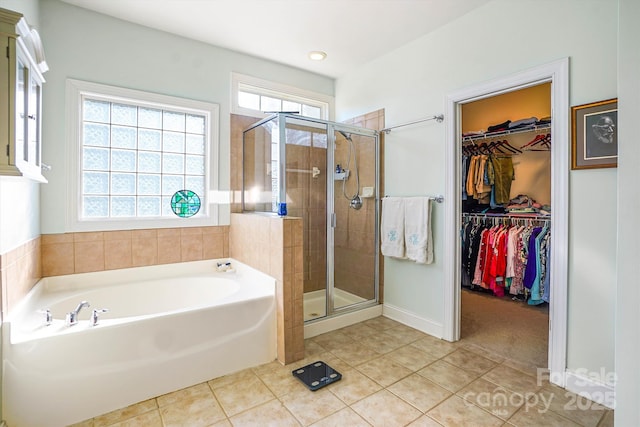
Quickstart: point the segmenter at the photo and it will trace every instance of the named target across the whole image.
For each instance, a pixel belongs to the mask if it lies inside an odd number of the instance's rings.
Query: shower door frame
[[[327,121],[327,149],[327,176],[332,178],[327,180],[327,225],[326,229],[327,241],[327,262],[326,299],[325,316],[320,317],[306,321],[307,324],[357,310],[377,305],[379,301],[379,271],[380,261],[379,246],[380,196],[379,192],[380,182],[380,139],[379,132],[375,130],[353,126],[345,124]],[[336,226],[335,205],[335,181],[333,177],[334,172],[336,141],[335,135],[338,131],[374,138],[375,150],[375,158],[374,162],[375,172],[374,198],[375,204],[374,245],[374,265],[373,269],[374,287],[374,298],[364,301],[337,308],[335,306],[335,259],[334,255],[335,249],[335,230]]]
[[[380,136],[378,131],[361,127],[288,113],[277,113],[251,126],[251,128],[271,120],[277,117],[279,128],[279,180],[278,197],[279,201],[286,200],[286,131],[287,119],[292,119],[297,121],[314,123],[326,126],[327,138],[327,164],[326,169],[327,183],[326,238],[327,236],[326,251],[325,315],[305,321],[305,325],[336,316],[377,305],[379,301],[379,275],[380,258],[379,249],[380,196],[379,192],[380,182]],[[373,276],[374,298],[342,307],[336,308],[334,303],[335,293],[335,259],[334,255],[335,245],[335,196],[333,175],[334,171],[336,141],[335,134],[339,131],[372,138],[375,145],[375,183],[374,190],[375,212],[374,237],[374,267]]]
[[[277,120],[278,126],[278,151],[280,157],[278,161],[278,202],[286,201],[286,129],[287,119],[318,124],[324,126],[327,133],[327,160],[326,173],[327,179],[326,244],[326,253],[327,257],[326,266],[325,297],[325,315],[312,319],[306,320],[304,324],[310,324],[344,314],[379,305],[380,261],[379,241],[380,207],[380,131],[314,118],[306,117],[290,113],[274,113],[243,130],[243,154],[244,152],[244,134],[249,131],[273,120]],[[336,140],[335,135],[339,131],[374,138],[375,150],[375,159],[374,163],[375,171],[374,200],[375,208],[374,241],[374,269],[373,274],[374,284],[374,298],[345,306],[336,309],[334,304],[335,266],[334,248],[335,244],[335,209],[334,172]],[[243,164],[242,205],[242,210],[245,211],[245,188],[246,178]]]

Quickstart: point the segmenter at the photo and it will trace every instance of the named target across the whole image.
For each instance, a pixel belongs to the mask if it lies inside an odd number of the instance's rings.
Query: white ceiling
[[[229,49],[264,58],[335,78],[407,43],[486,3],[491,0],[61,0],[67,3],[149,27],[154,28]],[[321,62],[312,61],[306,56],[312,49],[327,52],[327,58]]]

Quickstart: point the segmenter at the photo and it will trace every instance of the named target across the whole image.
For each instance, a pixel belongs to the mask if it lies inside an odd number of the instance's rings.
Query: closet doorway
[[[446,256],[445,269],[446,279],[444,297],[443,339],[455,342],[461,338],[463,296],[462,292],[463,274],[462,240],[460,232],[464,223],[462,195],[463,177],[462,157],[464,142],[462,137],[464,117],[463,108],[472,107],[477,101],[495,99],[500,96],[535,87],[548,87],[551,93],[551,112],[552,120],[549,126],[549,132],[553,137],[553,142],[550,146],[550,204],[552,208],[549,221],[552,225],[549,231],[552,245],[549,262],[549,325],[547,337],[548,349],[546,360],[531,361],[534,365],[549,369],[551,382],[564,388],[566,361],[567,283],[568,201],[568,162],[569,146],[568,135],[568,58],[500,79],[495,80],[450,94],[447,98],[447,131],[448,141],[446,154],[447,176],[446,188],[445,251]],[[471,295],[471,297],[493,298],[487,295]],[[512,144],[525,144],[530,141],[519,141]],[[493,301],[504,303],[519,303],[514,301]],[[484,126],[495,123],[487,122]]]
[[[464,343],[478,346],[490,352],[526,365],[546,368],[548,363],[549,299],[547,254],[552,250],[551,233],[551,82],[541,84],[470,102],[461,105],[462,156],[461,279],[461,311],[460,338]]]

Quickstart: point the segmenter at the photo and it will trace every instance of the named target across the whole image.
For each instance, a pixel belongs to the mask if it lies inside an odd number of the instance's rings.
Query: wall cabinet
[[[41,144],[41,120],[43,73],[48,70],[44,55],[40,38],[36,30],[31,28],[21,14],[4,9],[0,9],[0,70],[0,84],[3,88],[0,95],[0,175],[22,176],[42,182],[47,182],[42,173]]]

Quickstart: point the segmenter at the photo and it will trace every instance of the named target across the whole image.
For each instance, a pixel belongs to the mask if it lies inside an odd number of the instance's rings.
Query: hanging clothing
[[[514,174],[513,161],[511,156],[491,156],[490,158],[492,165],[494,178],[493,179],[493,190],[495,202],[497,204],[503,205],[509,202],[510,196],[511,185],[514,178]]]
[[[463,185],[462,200],[467,200],[472,199],[483,205],[489,205],[493,208],[500,206],[506,206],[509,202],[511,186],[514,176],[513,160],[511,156],[489,154],[478,154],[463,157],[462,168],[463,174],[462,179]]]
[[[547,233],[546,246],[546,255],[545,274],[543,282],[543,291],[542,300],[548,303],[550,302],[550,280],[551,250],[551,246],[550,241],[551,233]]]
[[[544,288],[544,278],[546,274],[546,235],[548,234],[548,230],[545,226],[539,235],[535,238],[536,262],[536,275],[533,281],[531,289],[531,295],[528,301],[528,305],[537,305],[545,302],[543,298]]]
[[[461,231],[462,241],[462,266],[463,286],[473,288],[477,286],[492,292],[496,296],[501,297],[507,294],[524,298],[532,305],[549,301],[549,260],[551,237],[549,225],[542,226],[525,226],[509,224],[509,218],[498,217],[494,221],[501,220],[502,224],[495,225],[490,223],[491,219],[485,219],[481,221],[465,221]]]
[[[487,133],[473,132],[463,135],[461,179],[462,193],[462,209],[465,216],[461,233],[461,269],[462,287],[479,288],[501,298],[506,295],[533,305],[550,301],[550,259],[551,235],[548,217],[541,220],[541,212],[550,212],[550,208],[543,206],[526,195],[511,196],[512,184],[515,179],[514,156],[523,154],[535,144],[542,144],[546,137],[539,137],[524,145],[517,139],[510,140],[506,135],[498,137],[499,132],[520,132],[550,122],[550,118],[525,117],[514,121],[509,120],[489,126]],[[528,171],[520,165],[518,170],[526,176]],[[511,145],[509,141],[518,141],[518,146]],[[477,213],[487,215],[482,218],[476,217]]]
[[[537,253],[536,248],[536,238],[542,231],[543,227],[535,227],[532,232],[529,238],[528,247],[527,263],[524,276],[523,283],[527,289],[531,289],[536,278],[537,274],[537,266],[536,261],[532,262],[528,260],[535,259]]]
[[[493,173],[488,170],[488,168],[492,168],[491,163],[492,162],[488,162],[488,155],[480,155],[478,160],[476,170],[476,175],[474,179],[475,183],[475,191],[476,197],[481,204],[490,204],[491,183],[484,177]]]

